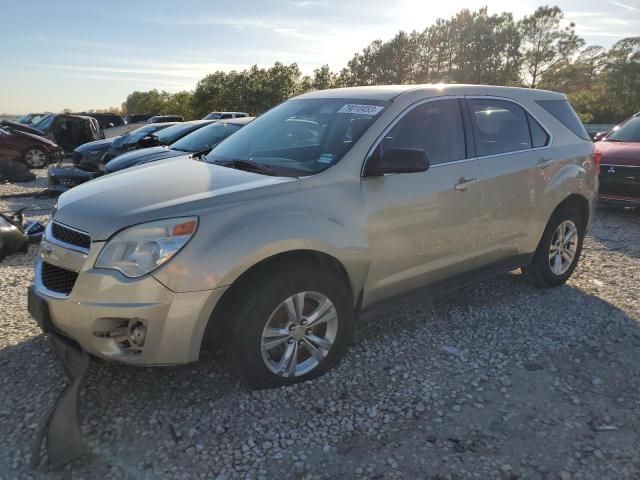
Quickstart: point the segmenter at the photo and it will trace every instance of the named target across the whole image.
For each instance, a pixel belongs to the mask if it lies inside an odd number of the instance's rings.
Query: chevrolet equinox
[[[45,331],[74,340],[83,350],[106,359],[141,365],[179,364],[198,360],[201,351],[219,342],[227,352],[230,364],[249,387],[262,388],[304,381],[324,373],[339,361],[351,340],[356,322],[370,315],[492,275],[521,268],[536,286],[551,287],[563,284],[574,271],[595,208],[599,167],[587,134],[564,95],[542,90],[484,86],[427,85],[348,88],[307,93],[280,104],[218,145],[199,162],[188,157],[137,167],[89,182],[60,196],[43,239],[29,298],[29,310]]]

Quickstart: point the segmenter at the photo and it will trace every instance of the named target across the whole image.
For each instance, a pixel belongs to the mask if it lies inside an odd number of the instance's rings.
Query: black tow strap
[[[41,450],[42,442],[46,435],[46,447],[49,467],[55,470],[80,457],[86,452],[86,447],[83,441],[80,427],[79,406],[79,397],[81,384],[88,369],[90,359],[87,353],[69,340],[55,334],[50,334],[50,338],[59,359],[70,382],[59,395],[43,420],[35,439],[32,450],[31,463],[32,468],[37,468],[41,460]]]

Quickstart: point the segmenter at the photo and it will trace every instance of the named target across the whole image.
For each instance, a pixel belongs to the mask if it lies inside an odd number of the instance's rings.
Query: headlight
[[[51,213],[50,220],[52,220],[57,212],[58,210],[58,201],[56,200],[52,208]]]
[[[198,217],[182,217],[177,218],[155,221],[129,227],[115,235],[103,248],[96,262],[94,267],[118,270],[126,276],[132,278],[136,278],[151,272],[169,260],[188,242],[195,232],[198,224]]]

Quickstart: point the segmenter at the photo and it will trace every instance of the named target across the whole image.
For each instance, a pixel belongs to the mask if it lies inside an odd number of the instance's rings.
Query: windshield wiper
[[[234,159],[236,160],[220,161],[221,160],[213,161],[212,163],[226,167],[235,168],[240,170],[251,171],[267,175],[274,175],[274,171],[271,167],[252,160],[248,160]]]

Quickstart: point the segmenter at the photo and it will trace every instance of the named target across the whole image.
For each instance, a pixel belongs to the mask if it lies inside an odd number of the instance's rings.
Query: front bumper
[[[101,173],[82,170],[77,168],[69,168],[59,167],[57,168],[50,168],[48,171],[48,185],[50,189],[60,191],[65,191],[76,186],[103,175]]]
[[[41,255],[36,262],[35,282],[30,291],[29,311],[46,331],[54,331],[74,340],[89,353],[110,360],[139,365],[163,365],[187,363],[198,359],[204,331],[215,305],[224,292],[225,288],[195,292],[179,293],[171,291],[150,275],[135,279],[130,279],[115,271],[92,268],[104,242],[94,242],[87,254],[61,247],[50,239],[45,239]],[[44,262],[51,265],[77,271],[77,277],[69,295],[49,290],[43,283],[42,271]],[[126,343],[127,334],[134,326],[141,324],[146,328],[146,337],[142,346]]]

